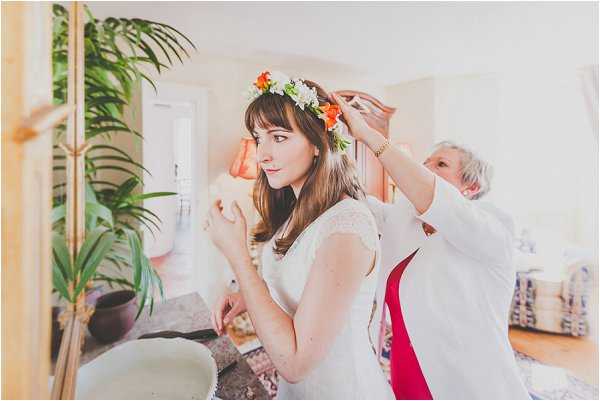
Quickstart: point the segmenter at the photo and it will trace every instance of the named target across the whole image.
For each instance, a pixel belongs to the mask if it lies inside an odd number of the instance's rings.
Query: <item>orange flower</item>
[[[319,107],[320,109],[325,115],[325,119],[326,127],[329,131],[337,122],[338,117],[341,113],[340,109],[338,105],[331,105],[327,103]]]
[[[270,76],[270,74],[267,70],[259,75],[255,83],[255,86],[261,91],[266,89]]]

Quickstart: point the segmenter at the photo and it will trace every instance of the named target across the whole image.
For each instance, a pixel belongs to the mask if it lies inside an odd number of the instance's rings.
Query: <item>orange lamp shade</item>
[[[230,175],[234,177],[240,177],[246,179],[256,179],[257,177],[256,144],[254,138],[243,138],[241,141],[239,150],[236,158],[229,171]]]

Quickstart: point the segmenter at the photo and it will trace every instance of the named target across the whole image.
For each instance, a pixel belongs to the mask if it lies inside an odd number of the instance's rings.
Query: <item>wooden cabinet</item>
[[[389,202],[388,187],[388,176],[385,172],[378,159],[366,145],[354,141],[353,154],[356,161],[359,177],[367,193],[376,197],[385,202]],[[357,96],[361,105],[366,109],[363,113],[365,119],[370,126],[389,138],[389,122],[396,109],[385,105],[374,97],[365,93],[351,90],[343,90],[335,92],[349,101]]]
[[[42,2],[2,2],[2,135],[2,267],[1,271],[2,285],[2,399],[49,399],[48,380],[50,368],[50,348],[52,271],[51,257],[52,155],[52,128],[64,120],[69,109],[52,107],[51,35],[52,31],[51,4]]]

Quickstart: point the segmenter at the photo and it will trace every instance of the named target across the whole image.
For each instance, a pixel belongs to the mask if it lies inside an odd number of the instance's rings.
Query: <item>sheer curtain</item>
[[[590,336],[594,341],[598,342],[598,299],[599,295],[598,290],[599,281],[598,260],[598,247],[596,246],[598,242],[598,161],[599,121],[598,107],[599,85],[598,79],[599,72],[599,65],[590,65],[580,69],[581,88],[592,129],[594,152],[596,158],[595,163],[592,167],[594,170],[591,184],[593,187],[590,195],[595,197],[590,215],[591,220],[595,226],[593,232],[594,238],[593,255],[596,262],[594,273],[594,278],[590,318],[591,329]]]
[[[598,74],[599,65],[591,65],[585,67],[580,70],[580,75],[582,87],[582,90],[586,106],[592,127],[592,131],[597,144],[598,143],[599,127],[598,104],[599,89],[598,84]]]

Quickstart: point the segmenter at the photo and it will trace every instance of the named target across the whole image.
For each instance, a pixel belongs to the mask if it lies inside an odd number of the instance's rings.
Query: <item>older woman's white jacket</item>
[[[418,251],[402,275],[399,290],[402,313],[411,342],[430,391],[435,399],[527,399],[529,395],[521,380],[512,349],[508,339],[508,315],[515,282],[515,270],[513,264],[513,225],[511,219],[490,204],[481,201],[465,199],[457,189],[441,178],[436,177],[433,202],[427,211],[420,215],[402,193],[399,203],[385,204],[369,196],[368,203],[376,218],[381,236],[382,251],[381,270],[377,297],[378,307],[382,305],[388,276],[396,265],[418,248]],[[424,221],[438,231],[428,238],[421,227]]]

